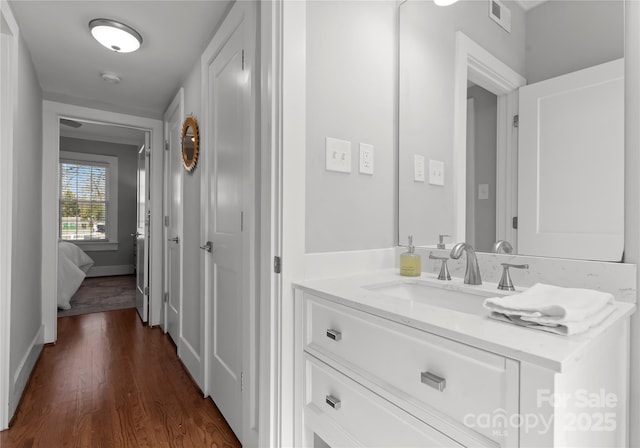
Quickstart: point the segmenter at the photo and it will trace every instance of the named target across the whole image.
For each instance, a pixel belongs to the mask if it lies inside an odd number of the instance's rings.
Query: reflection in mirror
[[[197,164],[199,149],[199,135],[197,122],[194,117],[190,116],[185,119],[182,132],[182,155],[184,166],[187,171],[192,172]]]
[[[417,245],[435,247],[439,234],[454,234],[451,243],[466,241],[481,251],[489,251],[496,240],[505,239],[521,254],[620,262],[623,244],[623,141],[624,129],[623,86],[624,18],[623,1],[557,0],[542,2],[504,2],[511,14],[511,29],[509,33],[488,16],[488,1],[463,0],[444,9],[430,2],[409,0],[400,5],[399,148],[399,241],[413,233]],[[513,93],[506,89],[499,69],[481,64],[485,53],[513,75]],[[444,162],[444,186],[434,182],[429,169],[430,161]],[[425,158],[425,180],[416,172],[415,155]],[[468,42],[461,46],[459,37],[463,32]],[[543,105],[536,111],[527,104]],[[534,8],[523,8],[522,4],[535,4]],[[596,85],[607,85],[604,89],[591,88]],[[476,48],[480,58],[472,57]]]

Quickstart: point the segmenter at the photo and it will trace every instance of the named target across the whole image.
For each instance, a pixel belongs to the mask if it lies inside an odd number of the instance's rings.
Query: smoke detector
[[[110,72],[105,72],[101,73],[101,78],[106,81],[114,84],[118,84],[121,80],[119,76],[114,73]]]

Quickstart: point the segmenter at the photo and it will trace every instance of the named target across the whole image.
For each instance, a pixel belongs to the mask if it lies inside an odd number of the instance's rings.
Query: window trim
[[[61,150],[59,156],[58,169],[60,177],[60,163],[66,162],[82,164],[83,163],[99,163],[107,166],[107,197],[108,201],[107,214],[107,221],[109,224],[106,234],[106,241],[101,241],[65,240],[75,244],[87,251],[117,251],[119,243],[118,238],[118,157],[112,156],[66,151]],[[60,217],[60,188],[58,185],[58,220]],[[58,229],[58,235],[60,235],[60,229]]]

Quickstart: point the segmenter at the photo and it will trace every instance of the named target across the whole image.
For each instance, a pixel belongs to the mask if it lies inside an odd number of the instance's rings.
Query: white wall
[[[127,265],[133,267],[133,239],[130,235],[136,231],[136,202],[138,147],[131,145],[87,140],[65,137],[60,137],[60,150],[65,151],[112,156],[118,158],[118,251],[92,251],[86,250],[87,254],[94,260],[94,266],[123,266]]]
[[[624,56],[624,2],[620,0],[582,1],[561,1],[555,0],[544,3],[528,12],[526,16],[526,77],[529,84],[620,58]]]
[[[20,38],[18,76],[18,97],[17,114],[14,127],[13,222],[12,257],[11,329],[10,348],[10,415],[12,415],[43,343],[41,293],[42,236],[42,92],[31,59],[29,51],[22,38]]]
[[[381,248],[393,246],[396,241],[396,110],[395,106],[396,72],[396,3],[392,1],[310,1],[307,6],[306,86],[306,252],[319,252]],[[325,171],[325,140],[327,136],[352,142],[352,174]],[[359,147],[360,142],[374,145],[375,170],[373,176],[358,173]]]
[[[518,73],[523,74],[525,69],[524,51],[525,47],[525,18],[522,9],[513,2],[505,1],[512,14],[512,33],[507,33],[487,16],[487,2],[464,0],[445,8],[439,7],[428,1],[409,1],[400,5],[399,155],[399,229],[401,243],[409,233],[414,235],[414,242],[419,245],[436,244],[439,234],[455,234],[454,216],[453,153],[455,32],[460,30]],[[445,163],[445,186],[435,186],[425,182],[414,182],[414,171],[413,162],[415,153],[424,156],[427,164],[431,158]]]

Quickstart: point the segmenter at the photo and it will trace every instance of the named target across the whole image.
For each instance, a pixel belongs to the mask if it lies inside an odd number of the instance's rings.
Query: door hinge
[[[281,273],[282,266],[281,257],[279,256],[274,256],[274,273],[279,274]]]
[[[241,233],[244,229],[244,212],[241,212],[240,223],[240,227]]]
[[[517,216],[512,218],[512,228],[514,229],[518,229],[518,218]]]
[[[170,293],[166,292],[164,294],[164,302],[167,303],[169,298],[169,294]]]
[[[168,140],[165,140],[165,145],[164,143],[165,149],[166,150],[168,151],[169,149],[169,144]]]
[[[244,71],[245,65],[245,53],[243,49],[242,51],[242,71]]]
[[[244,389],[244,376],[242,371],[241,373],[241,379],[240,383],[241,389],[241,393]]]
[[[147,296],[149,295],[149,287],[147,286],[145,286],[144,291],[144,295]]]
[[[519,115],[514,115],[513,120],[513,126],[516,128],[520,127],[519,126]]]
[[[165,227],[169,227],[169,217],[170,216],[166,215],[164,217],[164,223]]]

